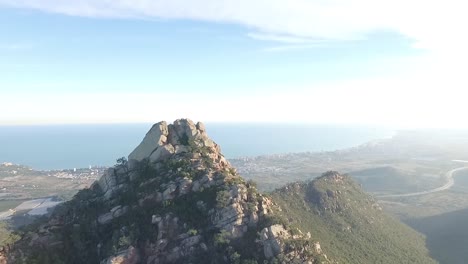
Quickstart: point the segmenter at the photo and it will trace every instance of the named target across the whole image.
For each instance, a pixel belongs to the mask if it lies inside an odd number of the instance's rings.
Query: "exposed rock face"
[[[264,248],[264,254],[266,258],[272,258],[277,255],[282,251],[282,240],[290,238],[289,232],[281,225],[273,225],[263,229],[260,234],[261,242]]]
[[[219,146],[210,139],[206,132],[204,124],[199,122],[195,125],[190,119],[180,119],[169,125],[164,121],[154,124],[142,141],[128,157],[128,164],[131,170],[137,164],[146,160],[152,163],[162,162],[170,158],[175,155],[179,155],[190,152],[195,148],[203,148],[208,153],[213,165],[219,169],[223,169],[230,166],[228,162],[220,152]],[[106,199],[110,199],[115,191],[122,186],[119,186],[118,175],[124,173],[121,171],[116,171],[116,168],[111,168],[99,179],[98,184],[105,194]]]
[[[101,224],[106,224],[110,222],[114,219],[122,216],[128,212],[129,211],[129,207],[127,206],[121,207],[123,206],[119,205],[111,209],[110,212],[103,214],[98,217],[98,223]]]
[[[158,147],[163,146],[167,142],[168,132],[168,127],[166,122],[162,121],[154,125],[153,126],[146,135],[141,143],[135,149],[129,156],[129,160],[135,160],[140,161],[151,156],[155,152]]]
[[[102,264],[135,264],[139,263],[139,256],[137,250],[132,246],[129,247],[129,248],[120,252],[114,256],[112,256],[100,262]]]
[[[291,246],[292,241],[311,239],[304,236],[295,236],[274,215],[281,210],[271,199],[259,193],[253,185],[244,181],[230,165],[221,153],[218,145],[208,138],[204,125],[187,119],[180,119],[169,125],[165,122],[156,123],[146,135],[141,143],[128,157],[128,163],[124,162],[108,170],[91,189],[82,191],[71,201],[56,210],[50,219],[39,228],[45,231],[27,235],[19,243],[23,245],[44,240],[48,244],[59,242],[67,252],[53,251],[33,251],[24,257],[26,262],[47,253],[60,255],[60,260],[69,263],[206,263],[236,263],[243,261],[294,263],[313,263],[319,254],[309,242]],[[50,229],[54,226],[58,226],[54,232]]]
[[[189,150],[188,146],[193,145],[212,148],[219,154],[219,147],[207,136],[204,124],[200,123],[200,122],[195,125],[191,120],[185,119],[180,119],[169,125],[164,121],[156,124],[152,127],[138,147],[129,155],[128,160],[132,163],[135,161],[141,161],[144,159],[148,159],[152,162],[157,162],[168,158],[175,153],[179,154],[190,151]],[[224,164],[226,161],[224,158],[223,160]]]

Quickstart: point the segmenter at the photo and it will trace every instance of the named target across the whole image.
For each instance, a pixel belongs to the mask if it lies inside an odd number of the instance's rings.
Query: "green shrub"
[[[193,228],[189,230],[188,230],[187,234],[191,236],[194,236],[198,234],[198,233],[197,229],[193,229]]]
[[[229,235],[227,231],[224,230],[214,235],[214,245],[218,247],[221,247],[226,245],[231,241],[228,238]]]
[[[189,146],[189,138],[187,134],[185,133],[181,136],[180,136],[179,140],[182,145]]]
[[[216,205],[218,208],[222,208],[228,206],[231,198],[229,191],[225,190],[220,190],[222,191],[218,191],[216,197]]]

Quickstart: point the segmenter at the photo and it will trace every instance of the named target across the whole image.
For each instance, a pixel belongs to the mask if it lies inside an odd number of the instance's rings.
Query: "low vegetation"
[[[330,257],[342,263],[370,264],[377,263],[419,263],[423,264],[436,263],[429,256],[423,237],[415,231],[384,213],[372,197],[364,193],[356,183],[348,176],[342,176],[331,172],[310,182],[294,183],[273,192],[272,197],[283,209],[282,213],[292,225],[310,233],[313,239],[320,241],[322,248],[328,253]]]

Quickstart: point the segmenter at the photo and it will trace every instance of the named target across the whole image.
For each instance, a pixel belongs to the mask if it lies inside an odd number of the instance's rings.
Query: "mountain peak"
[[[14,250],[11,257],[20,258],[26,263],[33,263],[38,259],[49,259],[53,256],[66,263],[249,263],[314,263],[319,259],[324,263],[330,263],[320,248],[320,244],[298,230],[291,229],[283,218],[277,216],[281,209],[271,198],[258,192],[253,183],[244,181],[222,155],[219,146],[208,137],[204,125],[187,119],[180,119],[169,125],[165,121],[154,124],[141,142],[129,156],[127,160],[119,159],[118,164],[110,169],[89,189],[80,191],[72,200],[56,208],[51,216],[39,225],[38,231],[24,234],[22,238],[15,246],[26,254]],[[35,250],[48,247],[47,251]]]
[[[320,180],[331,181],[337,183],[341,183],[346,179],[346,175],[343,175],[336,171],[328,171],[324,173],[319,177],[316,179]]]
[[[191,119],[179,119],[168,125],[165,121],[154,124],[150,130],[147,133],[142,141],[130,154],[128,159],[132,165],[136,161],[138,162],[147,159],[151,162],[156,162],[164,160],[176,154],[180,154],[190,152],[197,148],[202,148],[206,151],[220,156],[218,161],[226,165],[227,163],[226,159],[221,155],[219,146],[212,140],[208,136],[204,124],[199,121],[196,125]]]

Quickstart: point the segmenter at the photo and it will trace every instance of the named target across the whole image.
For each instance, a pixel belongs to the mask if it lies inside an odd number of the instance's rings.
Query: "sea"
[[[46,170],[80,168],[86,168],[90,166],[110,166],[115,164],[118,158],[125,157],[141,142],[147,131],[151,128],[151,124],[104,124],[100,125],[61,125],[27,126],[0,126],[0,163],[9,162],[28,166],[35,169]],[[220,123],[205,123],[208,135],[221,146],[222,153],[228,158],[250,157],[254,156],[290,153],[331,151],[353,147],[374,140],[392,137],[396,133],[395,129],[381,127],[338,125],[286,124]]]

